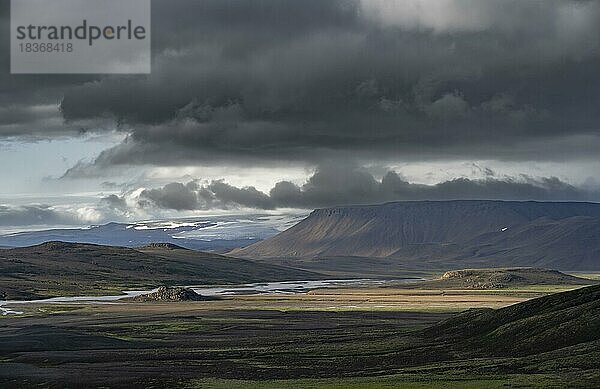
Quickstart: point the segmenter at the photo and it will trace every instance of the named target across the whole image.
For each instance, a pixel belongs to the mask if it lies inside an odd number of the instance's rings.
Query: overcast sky
[[[401,200],[472,198],[599,201],[600,159],[600,1],[447,0],[157,0],[152,2],[152,73],[148,75],[10,76],[8,0],[0,4],[0,24],[5,38],[0,41],[0,180],[0,226],[76,224],[193,214],[201,212],[286,209]]]

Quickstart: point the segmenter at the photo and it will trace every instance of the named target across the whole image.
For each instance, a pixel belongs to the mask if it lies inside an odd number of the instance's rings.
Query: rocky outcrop
[[[124,299],[124,301],[137,302],[173,302],[196,301],[204,301],[213,300],[216,298],[203,296],[188,288],[178,287],[172,287],[162,286],[154,292],[130,298]]]
[[[448,271],[442,275],[442,280],[458,280],[457,284],[461,284],[461,287],[472,289],[491,289],[504,288],[513,285],[526,283],[528,279],[508,271],[502,271],[462,270],[458,270],[456,271]]]
[[[514,286],[535,285],[556,285],[560,284],[579,285],[586,285],[595,283],[594,281],[576,277],[553,270],[534,268],[501,268],[499,269],[469,269],[448,271],[444,273],[440,279],[426,283],[426,285],[447,288],[476,289],[500,289]]]

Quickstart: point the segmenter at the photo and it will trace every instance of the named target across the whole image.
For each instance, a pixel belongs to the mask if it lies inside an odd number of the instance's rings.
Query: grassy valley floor
[[[409,388],[550,387],[594,387],[600,384],[600,375],[598,345],[589,342],[562,350],[532,355],[496,355],[463,345],[451,337],[432,336],[427,329],[467,308],[500,308],[547,294],[581,287],[544,285],[498,290],[421,290],[392,288],[321,289],[302,294],[232,296],[218,301],[165,303],[134,303],[67,305],[29,304],[17,307],[26,314],[18,317],[8,315],[0,319],[0,387],[83,387],[98,386],[218,388],[240,387],[261,388],[313,387],[388,388],[401,386]]]

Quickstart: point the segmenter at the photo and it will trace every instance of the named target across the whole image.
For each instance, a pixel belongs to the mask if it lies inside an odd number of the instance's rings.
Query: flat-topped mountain
[[[341,207],[316,210],[300,223],[274,237],[247,247],[232,251],[233,255],[252,258],[315,258],[350,257],[395,258],[412,261],[417,264],[434,261],[444,265],[439,268],[476,266],[473,267],[520,266],[532,266],[572,270],[587,270],[600,269],[600,204],[577,202],[553,202],[479,201],[461,200],[457,201],[430,201],[398,202],[369,206]]]

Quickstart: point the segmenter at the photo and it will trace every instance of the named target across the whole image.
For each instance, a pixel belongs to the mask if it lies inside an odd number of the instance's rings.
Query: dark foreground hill
[[[463,345],[459,348],[468,349],[472,353],[478,352],[486,355],[501,356],[523,356],[550,352],[559,350],[564,358],[585,359],[570,347],[579,346],[581,350],[593,351],[594,358],[586,363],[596,363],[596,368],[600,368],[600,285],[597,285],[538,298],[497,310],[489,309],[470,310],[440,323],[427,330],[426,335]]]
[[[307,279],[320,278],[317,274],[296,269],[232,258],[216,254],[199,252],[181,248],[177,246],[156,244],[137,249],[84,244],[57,242],[49,242],[37,246],[0,250],[0,300],[44,297],[57,295],[90,294],[105,294],[109,291],[163,285],[220,284]]]
[[[600,270],[600,204],[592,203],[554,202],[468,201],[420,201],[416,202],[400,202],[369,206],[345,207],[316,210],[300,223],[272,238],[232,252],[233,255],[252,258],[316,258],[359,257],[400,259],[405,266],[445,268],[531,266],[569,270]]]

